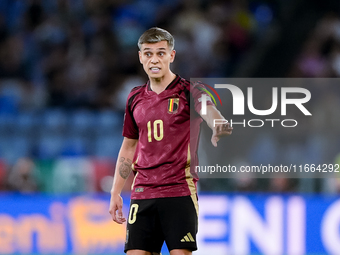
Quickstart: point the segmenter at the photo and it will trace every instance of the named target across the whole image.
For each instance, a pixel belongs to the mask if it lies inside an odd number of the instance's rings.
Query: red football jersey
[[[151,90],[149,82],[141,86],[132,89],[128,97],[125,114],[123,132],[123,136],[132,139],[139,139],[134,157],[132,167],[135,172],[135,178],[132,187],[131,199],[145,199],[167,197],[187,196],[196,193],[196,185],[198,178],[195,174],[190,172],[190,164],[197,164],[197,153],[199,131],[202,120],[199,114],[201,104],[199,99],[202,92],[197,89],[193,90],[190,82],[178,76],[167,86],[164,91],[158,94]],[[206,103],[211,105],[211,100]],[[190,108],[190,100],[193,104]],[[192,115],[190,124],[190,114]]]

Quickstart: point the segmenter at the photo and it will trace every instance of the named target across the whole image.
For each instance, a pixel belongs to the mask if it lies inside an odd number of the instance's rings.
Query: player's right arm
[[[118,155],[113,183],[111,191],[111,197],[109,211],[112,217],[113,221],[117,222],[117,223],[121,224],[126,221],[125,216],[124,218],[122,210],[123,204],[123,200],[121,196],[121,193],[126,181],[132,170],[132,162],[136,149],[138,139],[132,139],[124,137],[124,139],[120,151]]]

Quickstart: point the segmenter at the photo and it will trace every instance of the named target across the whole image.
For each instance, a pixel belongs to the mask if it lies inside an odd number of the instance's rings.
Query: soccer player
[[[139,39],[139,59],[149,79],[147,83],[132,90],[127,99],[123,131],[124,138],[118,157],[111,194],[110,207],[109,211],[114,221],[120,224],[126,221],[122,212],[123,201],[120,195],[126,180],[132,170],[136,173],[132,187],[130,210],[127,222],[127,229],[125,251],[129,255],[145,255],[158,254],[165,240],[171,255],[185,255],[190,254],[197,249],[196,238],[198,223],[198,210],[196,184],[198,178],[190,169],[190,165],[197,163],[197,151],[199,127],[203,117],[213,132],[211,141],[215,147],[222,136],[231,135],[232,129],[229,124],[213,126],[214,119],[225,119],[211,102],[207,100],[207,114],[200,116],[201,101],[200,97],[203,92],[194,86],[204,86],[199,84],[194,85],[171,71],[170,64],[175,60],[174,38],[168,31],[155,27],[144,32]]]

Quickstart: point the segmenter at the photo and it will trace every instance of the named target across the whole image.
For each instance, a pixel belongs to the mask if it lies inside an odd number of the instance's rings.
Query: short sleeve
[[[129,96],[126,103],[124,119],[123,130],[123,136],[132,139],[138,139],[139,137],[139,130],[134,118],[132,108],[132,104],[134,97],[129,95]]]
[[[201,108],[202,102],[201,104],[202,99],[202,95],[205,94],[207,99],[207,105],[214,105],[209,94],[205,92],[206,90],[206,88],[203,83],[197,82],[190,84],[190,92],[191,96],[190,100],[194,101],[193,102],[193,104],[192,104],[195,110],[198,114],[200,114]]]

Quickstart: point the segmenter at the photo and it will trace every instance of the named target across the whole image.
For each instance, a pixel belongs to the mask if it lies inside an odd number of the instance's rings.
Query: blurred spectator
[[[7,183],[10,190],[15,191],[22,193],[30,193],[38,191],[38,185],[36,179],[35,173],[34,171],[35,167],[34,163],[31,159],[26,157],[27,158],[20,158],[15,164],[10,171],[8,177]]]
[[[331,174],[331,177],[326,179],[326,177],[324,180],[323,185],[324,183],[323,192],[336,194],[340,194],[340,174],[339,170],[340,162],[340,153],[336,155],[334,162],[334,170]],[[335,172],[336,171],[338,171],[339,172]],[[338,170],[335,170],[336,169]]]
[[[256,178],[252,178],[248,173],[248,176],[246,175],[242,177],[238,177],[234,179],[233,178],[233,183],[235,186],[235,191],[240,192],[249,192],[256,191],[258,188],[258,181]]]
[[[334,176],[335,182],[335,191],[340,194],[340,168],[339,169],[340,163],[340,153],[339,153],[336,158],[335,161],[335,169],[336,167],[339,171],[336,173],[335,174],[335,178]]]
[[[295,192],[297,191],[295,185],[296,185],[296,181],[293,180],[282,175],[282,176],[275,177],[270,179],[269,190],[270,192],[281,193],[291,192]]]
[[[4,164],[3,160],[0,160],[0,191],[3,191],[7,189],[6,185],[7,185],[6,181],[7,177],[7,171],[5,163]]]
[[[330,75],[329,63],[328,63],[326,58],[319,52],[319,46],[317,42],[315,41],[310,41],[312,42],[308,42],[308,44],[305,48],[297,64],[300,72],[303,77],[326,77]]]
[[[296,60],[290,73],[290,76],[297,77],[340,77],[339,57],[340,37],[340,16],[332,12],[328,12],[317,24],[314,30],[307,39],[303,47],[299,56]]]

